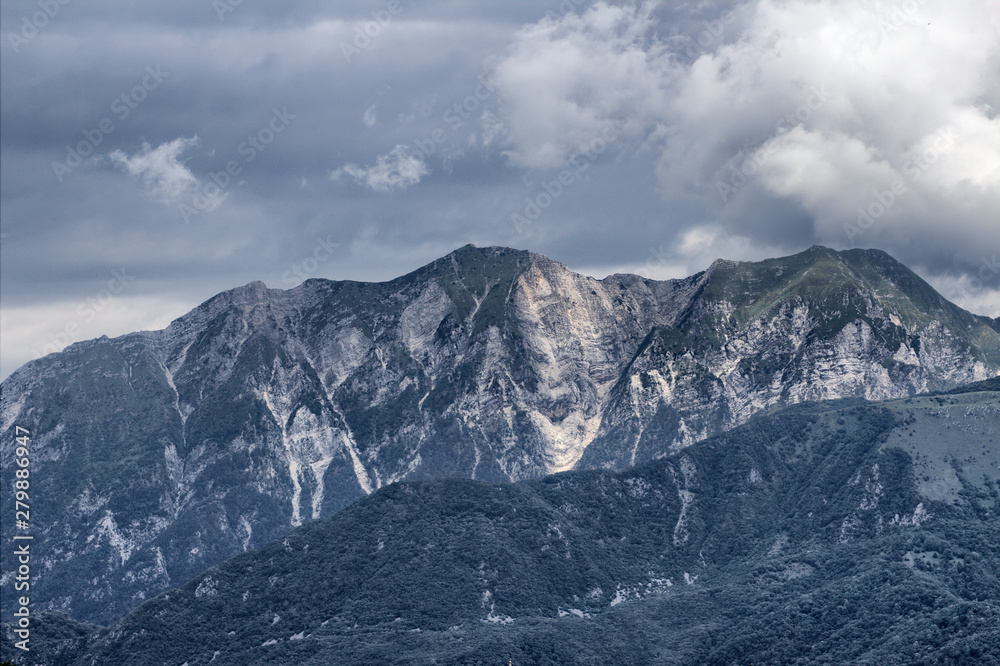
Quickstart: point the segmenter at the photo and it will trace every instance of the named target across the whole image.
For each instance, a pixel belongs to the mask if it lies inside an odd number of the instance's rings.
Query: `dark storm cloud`
[[[404,273],[467,242],[509,245],[538,251],[592,274],[631,269],[663,278],[699,270],[717,256],[752,259],[801,249],[815,243],[882,247],[911,264],[964,306],[997,315],[1000,274],[983,267],[999,250],[995,231],[1000,172],[996,59],[997,3],[938,5],[912,0],[878,8],[825,2],[615,5],[580,2],[272,2],[134,3],[40,0],[0,4],[0,213],[2,217],[2,376],[50,345],[163,324],[214,293],[258,278],[283,289],[307,277],[386,279]],[[906,189],[862,230],[845,228],[898,180]],[[107,284],[124,268],[133,278],[112,294]],[[947,146],[937,134],[951,125],[958,138]],[[734,179],[733,172],[752,162],[752,175]]]

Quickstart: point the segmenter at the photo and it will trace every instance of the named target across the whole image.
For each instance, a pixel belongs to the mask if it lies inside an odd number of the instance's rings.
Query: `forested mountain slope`
[[[953,393],[874,403],[855,400],[803,404],[755,419],[741,427],[628,471],[574,471],[510,485],[451,479],[393,484],[332,516],[303,526],[259,550],[248,552],[147,603],[110,628],[48,646],[52,664],[346,664],[479,663],[586,664],[834,663],[838,664],[987,663],[1000,659],[1000,387],[991,381]]]

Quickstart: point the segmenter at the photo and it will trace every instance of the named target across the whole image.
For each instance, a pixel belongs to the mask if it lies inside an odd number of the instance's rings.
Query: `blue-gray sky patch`
[[[369,2],[244,2],[225,0],[201,3],[17,0],[0,4],[0,377],[31,358],[79,340],[161,326],[219,291],[259,279],[282,289],[309,277],[379,280],[397,276],[467,243],[507,245],[541,252],[592,276],[631,270],[652,277],[676,277],[703,269],[716,257],[755,259],[798,251],[812,245],[883,248],[916,270],[947,296],[974,312],[1000,317],[1000,71],[1000,1],[844,3],[831,0],[731,3],[488,2],[388,0]]]

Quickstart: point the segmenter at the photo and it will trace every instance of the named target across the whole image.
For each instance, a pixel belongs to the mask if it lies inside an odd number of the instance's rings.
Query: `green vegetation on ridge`
[[[308,524],[260,550],[248,552],[147,603],[114,626],[64,641],[51,665],[95,663],[136,666],[151,664],[487,664],[508,657],[521,664],[761,664],[967,664],[1000,659],[1000,504],[997,469],[981,484],[966,481],[965,459],[951,460],[960,482],[947,502],[928,496],[919,479],[921,460],[940,444],[932,437],[922,438],[923,418],[951,419],[950,450],[972,447],[1000,427],[1000,395],[983,384],[979,391],[874,403],[845,401],[805,404],[755,419],[740,428],[631,470],[571,472],[519,484],[489,484],[453,479],[393,484],[326,519]],[[908,449],[895,443],[912,432],[915,443]]]

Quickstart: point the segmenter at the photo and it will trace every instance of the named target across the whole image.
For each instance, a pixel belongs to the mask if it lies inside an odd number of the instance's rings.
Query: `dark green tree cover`
[[[63,615],[37,618],[37,663],[14,654],[17,664],[85,665],[421,664],[587,664],[1000,664],[1000,500],[995,479],[964,484],[952,501],[933,501],[920,494],[912,455],[885,443],[913,427],[917,410],[943,410],[934,396],[877,404],[844,401],[803,405],[759,418],[731,432],[631,470],[571,472],[519,484],[488,484],[456,479],[392,484],[329,518],[306,525],[259,550],[243,554],[144,605],[106,630],[78,625]],[[997,414],[998,393],[982,391],[952,398],[955,438],[982,436],[957,427],[962,414]],[[3,651],[8,656],[11,635],[4,631]],[[1000,431],[998,418],[985,425]]]

